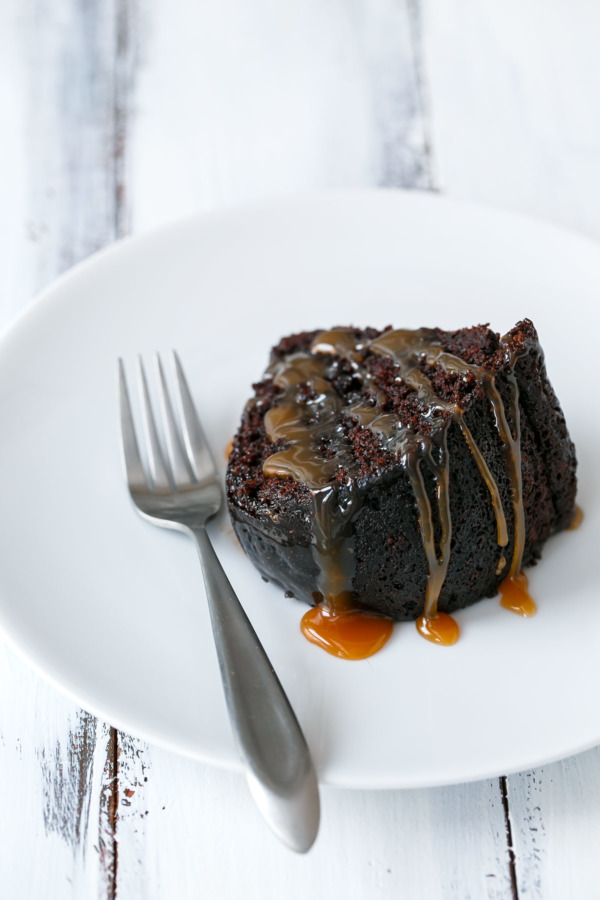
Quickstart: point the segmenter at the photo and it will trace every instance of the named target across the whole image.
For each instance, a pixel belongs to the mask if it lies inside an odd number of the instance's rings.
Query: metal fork
[[[318,786],[310,754],[299,724],[274,670],[211,545],[205,526],[222,506],[223,494],[208,444],[202,430],[179,359],[173,351],[178,416],[174,411],[160,358],[156,355],[158,393],[164,432],[164,453],[152,407],[143,362],[138,358],[138,376],[148,473],[143,465],[137,441],[123,362],[119,359],[119,397],[123,455],[128,486],[133,502],[142,516],[157,525],[183,531],[195,539],[200,556],[226,702],[235,738],[244,763],[251,793],[268,824],[287,845],[298,852],[306,852],[314,842],[318,829],[320,812]]]

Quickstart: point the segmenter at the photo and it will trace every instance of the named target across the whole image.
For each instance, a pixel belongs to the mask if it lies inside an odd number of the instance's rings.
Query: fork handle
[[[277,835],[294,850],[305,853],[314,842],[318,829],[320,812],[318,786],[307,743],[287,697],[271,664],[219,561],[204,527],[194,527],[192,532],[197,544],[202,566],[213,631],[227,706],[235,738],[246,767],[246,774],[251,792],[266,821]]]

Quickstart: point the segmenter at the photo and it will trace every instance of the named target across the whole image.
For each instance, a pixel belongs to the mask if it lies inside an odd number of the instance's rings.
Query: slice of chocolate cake
[[[263,576],[310,604],[326,604],[325,613],[351,609],[369,610],[397,620],[418,619],[423,635],[444,642],[435,632],[441,616],[504,590],[507,605],[517,608],[527,602],[522,567],[536,562],[549,535],[569,525],[574,515],[576,458],[561,409],[546,374],[543,355],[533,323],[525,319],[503,338],[482,325],[450,332],[437,329],[395,330],[341,328],[297,334],[283,339],[272,351],[270,365],[247,405],[230,455],[227,476],[228,504],[234,528],[243,548]]]

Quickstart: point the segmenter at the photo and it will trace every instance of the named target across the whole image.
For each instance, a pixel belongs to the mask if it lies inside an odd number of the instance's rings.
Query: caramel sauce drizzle
[[[435,545],[433,516],[422,473],[418,463],[409,463],[408,472],[419,510],[419,523],[428,566],[429,577],[427,582],[424,615],[425,619],[436,618],[438,600],[447,572],[450,557],[451,521],[449,510],[449,479],[447,451],[446,447],[443,466],[433,466],[439,514],[442,530],[439,556]]]
[[[357,498],[352,493],[340,503],[340,495],[329,482],[335,472],[349,458],[349,445],[335,415],[342,405],[341,399],[324,376],[323,357],[298,355],[270,368],[275,384],[283,389],[283,396],[279,404],[266,412],[264,422],[267,435],[272,442],[282,439],[289,445],[287,449],[276,452],[263,463],[263,470],[268,476],[290,477],[306,483],[311,488],[314,521],[313,548],[319,571],[318,592],[313,599],[327,606],[327,613],[319,605],[302,621],[302,631],[309,640],[340,656],[341,635],[346,634],[348,658],[364,658],[381,647],[391,632],[370,652],[351,636],[357,629],[360,612],[352,616],[352,627],[349,631],[354,561],[350,525]],[[327,459],[316,452],[316,444],[323,438],[327,438],[334,448],[332,457]],[[304,401],[299,402],[299,391],[303,385],[307,390]],[[382,623],[390,621],[377,616]],[[344,628],[337,622],[343,618]]]
[[[528,581],[526,576],[523,572],[519,572],[515,577],[510,576],[505,579],[500,586],[501,600],[501,606],[524,617],[531,617],[537,612],[536,604],[530,596],[528,590]]]
[[[508,543],[508,533],[506,519],[497,485],[481,452],[464,420],[462,413],[458,410],[456,418],[471,453],[476,462],[480,473],[491,495],[497,524],[497,544],[504,549]],[[499,562],[498,574],[505,567],[506,561],[503,555]]]
[[[270,441],[284,440],[288,447],[272,454],[263,464],[264,474],[304,481],[311,490],[314,516],[313,547],[320,574],[314,607],[303,616],[302,629],[307,638],[335,655],[347,658],[364,658],[379,650],[388,638],[392,627],[391,619],[351,607],[354,566],[351,523],[358,499],[350,479],[357,466],[340,422],[340,410],[377,434],[384,448],[397,456],[407,471],[415,497],[428,574],[424,612],[417,622],[418,633],[434,643],[449,645],[456,642],[460,631],[451,616],[438,611],[438,601],[448,570],[452,533],[449,499],[449,465],[447,433],[451,420],[458,424],[490,494],[496,520],[499,555],[497,575],[505,569],[508,528],[498,486],[458,407],[440,398],[418,364],[422,358],[450,373],[474,375],[484,388],[503,446],[510,479],[514,522],[513,554],[507,578],[501,583],[502,605],[523,615],[532,615],[536,607],[527,592],[527,581],[521,570],[525,533],[521,476],[519,399],[517,382],[512,372],[507,373],[511,392],[510,408],[516,434],[511,432],[503,401],[492,374],[445,351],[430,329],[390,331],[360,345],[350,329],[336,329],[319,334],[308,351],[274,362],[267,371],[282,390],[280,402],[265,414],[265,430]],[[398,369],[398,378],[415,391],[430,416],[431,434],[417,434],[403,426],[396,415],[382,412],[383,396],[362,364],[367,351],[389,357]],[[365,391],[380,403],[373,407],[361,396],[346,405],[326,376],[331,354],[349,359]],[[426,466],[434,479],[441,536],[436,548],[434,518],[421,466]],[[340,465],[349,473],[346,489],[330,484]],[[318,447],[325,442],[327,454]]]
[[[496,422],[496,426],[504,446],[505,456],[510,477],[514,519],[514,544],[513,555],[508,577],[515,579],[521,571],[522,559],[525,540],[525,526],[523,500],[522,495],[520,414],[518,385],[513,374],[509,373],[508,379],[511,389],[511,409],[517,435],[513,436],[507,420],[503,401],[492,377],[487,374],[486,390],[492,406]]]
[[[320,489],[326,486],[337,469],[347,456],[348,446],[342,431],[336,423],[336,415],[343,402],[331,385],[325,378],[322,360],[317,357],[291,357],[288,364],[276,369],[274,375],[274,383],[285,390],[282,401],[266,413],[264,421],[266,432],[272,442],[282,439],[289,443],[289,448],[275,453],[264,462],[263,469],[266,475],[294,478],[306,482],[312,489]],[[336,455],[330,459],[323,458],[315,452],[315,445],[321,438],[332,435],[336,436]],[[298,402],[298,393],[301,385],[308,385],[312,396],[303,403]],[[317,418],[312,425],[307,425],[307,418]]]

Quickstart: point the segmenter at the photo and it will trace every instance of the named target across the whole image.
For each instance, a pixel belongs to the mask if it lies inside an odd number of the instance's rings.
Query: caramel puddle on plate
[[[570,531],[577,530],[581,524],[584,518],[584,514],[582,508],[576,505],[572,520],[570,524],[566,530]]]
[[[456,643],[460,634],[460,630],[457,622],[449,615],[443,612],[439,612],[431,616],[422,616],[417,619],[416,624],[417,630],[422,637],[434,643],[446,646],[450,646]]]
[[[503,607],[524,617],[531,617],[538,611],[535,602],[531,597],[528,590],[528,580],[525,573],[521,572],[513,577],[509,576],[500,584],[501,603]],[[582,509],[576,504],[571,523],[566,530],[577,530],[582,523],[584,516]]]
[[[530,617],[536,614],[537,608],[535,603],[529,594],[528,589],[528,580],[524,573],[522,571],[514,577],[510,576],[504,580],[500,586],[501,600],[500,602],[503,607],[524,617]]]
[[[323,603],[308,610],[304,615],[301,622],[301,629],[304,636],[310,641],[336,657],[351,660],[358,660],[367,658],[378,652],[388,640],[393,630],[393,620],[382,616],[357,609],[347,609],[337,612],[330,609],[328,605]]]

